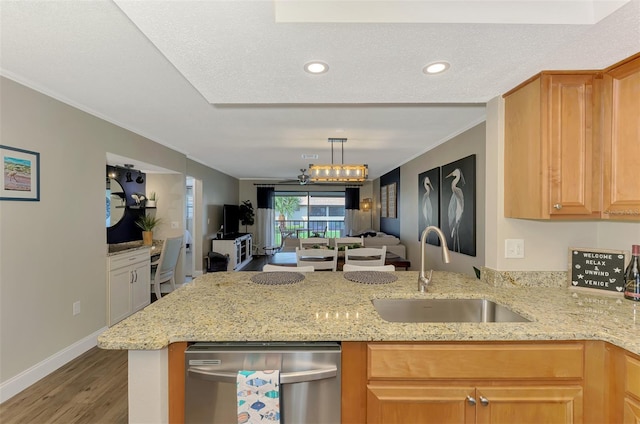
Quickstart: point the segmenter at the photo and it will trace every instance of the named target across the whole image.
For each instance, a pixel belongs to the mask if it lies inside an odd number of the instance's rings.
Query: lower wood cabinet
[[[111,326],[146,306],[150,304],[150,258],[149,249],[142,249],[111,256],[108,258],[107,311],[107,324]]]
[[[371,384],[367,386],[367,423],[377,424],[388,423],[412,423],[435,424],[462,423],[476,423],[476,401],[470,402],[475,396],[475,389],[469,386],[455,387],[421,386],[401,385],[396,382],[377,384]]]
[[[343,384],[343,401],[366,407],[351,409],[343,405],[343,423],[359,422],[392,424],[398,423],[581,423],[590,421],[584,420],[585,386],[585,343],[579,342],[512,342],[422,343],[367,343],[365,348],[358,349],[343,343],[343,351],[353,358],[343,356],[343,369],[350,367],[352,359],[361,364],[360,379],[352,370],[351,381],[360,381],[362,394],[357,394],[358,390]]]
[[[623,424],[636,424],[640,423],[640,402],[626,396],[624,403],[624,419]]]
[[[567,423],[582,422],[583,400],[583,391],[581,386],[542,386],[523,383],[518,385],[497,387],[483,386],[480,381],[478,387],[468,386],[449,387],[445,386],[400,385],[392,383],[369,384],[367,388],[367,423],[422,423],[427,424],[492,423]]]
[[[625,369],[626,373],[625,378],[625,394],[623,420],[624,424],[640,424],[640,360],[627,355],[625,355]]]

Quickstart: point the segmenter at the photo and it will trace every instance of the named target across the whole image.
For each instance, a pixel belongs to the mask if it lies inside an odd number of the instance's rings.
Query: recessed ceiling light
[[[306,72],[313,74],[319,74],[324,73],[328,71],[329,67],[326,63],[318,61],[312,61],[314,62],[309,62],[304,65],[304,68]]]
[[[451,65],[447,62],[443,61],[438,61],[440,62],[435,62],[428,65],[423,68],[423,72],[426,74],[436,74],[441,73],[447,70],[450,66]]]
[[[306,160],[311,159],[318,159],[318,154],[302,154],[301,157]]]

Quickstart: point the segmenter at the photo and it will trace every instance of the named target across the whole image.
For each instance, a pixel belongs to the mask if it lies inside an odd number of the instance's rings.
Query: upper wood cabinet
[[[560,218],[592,218],[600,216],[600,174],[598,150],[594,142],[594,118],[599,117],[594,107],[594,84],[597,76],[595,72],[575,74],[544,72],[505,95],[505,175],[504,180],[505,202],[505,216],[513,218],[545,219]]]
[[[602,141],[603,163],[603,218],[629,220],[640,220],[640,53],[628,60],[607,70],[604,75],[604,85],[603,104],[604,120]]]
[[[640,221],[640,180],[638,176],[638,161],[640,157],[640,53],[608,69],[600,71],[571,71],[543,72],[505,94],[505,150],[504,205],[505,217],[535,219],[615,219]]]

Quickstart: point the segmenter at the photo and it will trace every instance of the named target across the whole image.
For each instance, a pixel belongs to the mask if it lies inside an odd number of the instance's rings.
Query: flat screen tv
[[[238,205],[234,205],[224,204],[223,207],[223,232],[225,236],[229,236],[239,233],[240,210]]]

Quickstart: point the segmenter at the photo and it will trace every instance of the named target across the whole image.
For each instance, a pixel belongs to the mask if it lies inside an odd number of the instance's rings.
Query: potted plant
[[[157,194],[155,192],[151,192],[148,196],[147,198],[146,207],[150,207],[151,208],[156,207],[156,202],[158,198]]]
[[[247,225],[254,225],[254,210],[252,204],[250,200],[246,200],[239,206],[240,212],[240,220],[242,225],[245,225],[245,234],[247,231]]]
[[[142,229],[143,243],[145,245],[152,245],[153,241],[153,229],[160,224],[161,220],[153,216],[148,215],[144,214],[136,221],[136,225]]]

